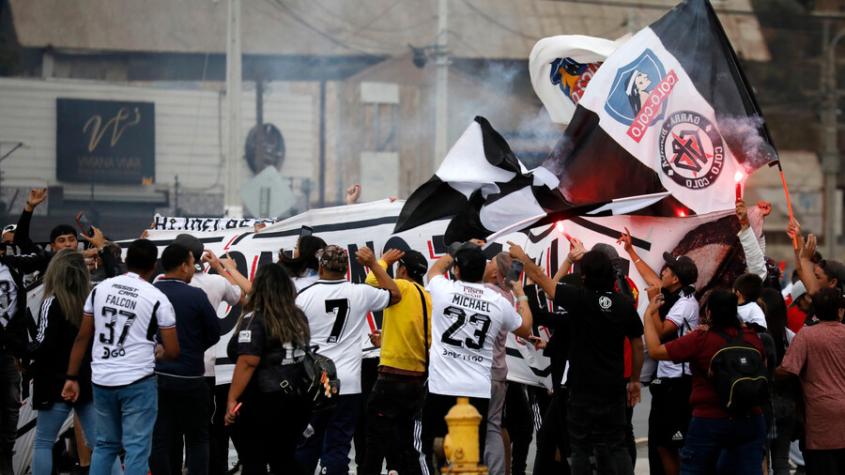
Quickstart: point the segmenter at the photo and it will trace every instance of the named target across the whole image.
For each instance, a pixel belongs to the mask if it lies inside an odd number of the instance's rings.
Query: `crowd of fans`
[[[31,472],[44,475],[55,472],[53,446],[72,409],[85,445],[93,449],[88,470],[97,474],[228,473],[229,440],[237,450],[240,473],[314,474],[348,474],[353,443],[359,474],[430,474],[446,464],[439,442],[448,432],[444,417],[459,397],[466,397],[481,416],[478,443],[482,460],[493,474],[525,474],[529,445],[537,432],[534,474],[632,474],[637,458],[631,418],[645,383],[651,393],[648,439],[651,474],[790,474],[790,459],[811,474],[845,474],[845,325],[845,265],[816,253],[814,236],[803,237],[796,222],[787,230],[795,243],[795,274],[783,289],[775,266],[765,265],[764,243],[750,226],[745,204],[737,201],[738,239],[748,269],[728,288],[696,289],[700,270],[691,257],[664,253],[662,267],[654,270],[640,258],[626,229],[616,247],[600,243],[588,251],[579,239],[570,236],[570,250],[559,271],[550,278],[519,245],[511,243],[507,251],[487,256],[480,240],[455,244],[430,266],[420,251],[388,248],[379,258],[365,246],[354,253],[314,236],[301,236],[293,252],[280,252],[278,263],[260,266],[251,282],[231,260],[218,258],[193,236],[181,234],[160,253],[154,242],[141,238],[129,244],[124,254],[95,227],[82,234],[66,224],[52,229],[48,251],[34,244],[28,235],[32,212],[46,197],[45,190],[33,190],[17,225],[3,228],[3,242],[13,246],[0,256],[0,475],[11,474],[23,375],[33,381],[32,406],[38,411]],[[552,391],[508,382],[505,344],[509,332],[542,350],[551,359]],[[37,316],[27,313],[25,278],[36,273],[43,277],[43,299]],[[217,341],[234,329],[226,348],[232,374],[215,374]],[[628,263],[646,284],[647,310],[638,315],[639,290],[627,274]],[[350,258],[369,269],[365,283],[347,281]],[[218,308],[240,307],[235,325],[218,318]],[[367,315],[383,311],[381,331],[368,326]],[[538,325],[552,332],[549,340],[538,338]]]

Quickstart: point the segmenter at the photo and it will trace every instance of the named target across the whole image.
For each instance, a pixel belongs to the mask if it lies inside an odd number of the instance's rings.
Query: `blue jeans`
[[[55,402],[51,408],[39,410],[37,416],[32,465],[32,475],[51,475],[53,467],[53,455],[52,450],[63,424],[69,416],[71,409],[75,410],[79,418],[86,441],[86,445],[90,447],[94,445],[96,417],[92,402],[74,407],[65,403]],[[116,459],[111,471],[111,475],[119,475],[121,471],[120,461]]]
[[[310,423],[314,433],[307,437],[297,450],[296,455],[297,462],[306,469],[307,473],[314,473],[318,459],[325,475],[346,475],[349,471],[349,454],[360,404],[361,394],[338,395],[336,406],[332,409],[316,412],[312,415]]]
[[[147,475],[149,470],[149,459],[151,448],[152,435],[157,415],[157,385],[154,377],[148,377],[124,386],[112,387],[93,385],[94,404],[96,411],[96,444],[91,461],[90,475],[108,475],[122,445],[125,451],[125,475]]]
[[[765,450],[766,427],[763,415],[752,415],[743,417],[715,419],[692,417],[684,445],[680,452],[682,475],[690,475],[722,473],[760,474],[762,470],[762,463]]]

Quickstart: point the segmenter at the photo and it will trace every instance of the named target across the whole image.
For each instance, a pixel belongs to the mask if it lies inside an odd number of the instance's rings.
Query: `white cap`
[[[806,290],[805,286],[803,282],[799,280],[793,284],[790,294],[792,298],[792,305],[796,305],[799,298],[805,294]]]

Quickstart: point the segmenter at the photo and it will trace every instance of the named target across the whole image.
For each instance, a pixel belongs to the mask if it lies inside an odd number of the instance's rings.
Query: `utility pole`
[[[827,258],[834,258],[836,254],[836,245],[835,226],[837,217],[835,216],[836,204],[836,191],[837,179],[840,168],[840,159],[838,145],[838,96],[836,76],[836,46],[845,36],[845,29],[840,31],[831,39],[832,27],[829,19],[824,24],[823,36],[822,79],[822,92],[823,104],[821,116],[822,121],[821,134],[821,142],[823,146],[821,163],[823,175],[823,193],[824,199],[823,216],[824,253]]]
[[[224,199],[225,215],[234,218],[240,218],[244,214],[240,196],[241,178],[241,165],[240,160],[243,147],[241,141],[242,112],[241,107],[242,76],[241,61],[241,30],[240,26],[241,6],[241,0],[228,0],[227,42],[226,59],[226,93],[227,105],[226,109],[228,124],[228,152],[225,157],[224,174],[225,178]]]
[[[437,70],[436,75],[435,145],[434,152],[433,173],[447,154],[448,129],[448,68],[449,64],[448,47],[448,0],[438,0],[438,29],[435,49]]]

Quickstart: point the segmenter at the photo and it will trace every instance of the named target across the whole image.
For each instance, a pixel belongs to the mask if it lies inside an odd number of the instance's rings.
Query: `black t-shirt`
[[[269,364],[292,364],[300,361],[304,353],[302,349],[295,349],[291,343],[282,343],[278,339],[270,337],[266,329],[263,314],[255,312],[245,315],[237,330],[232,337],[227,345],[227,355],[232,362],[236,363],[239,355],[251,355],[260,357],[261,361],[249,383],[244,393],[246,395],[256,390],[257,373]]]
[[[622,294],[611,292],[600,292],[579,288],[565,284],[557,284],[554,304],[566,309],[569,322],[570,343],[568,352],[570,366],[566,384],[571,390],[607,387],[619,387],[624,385],[624,339],[641,337],[643,333],[642,323],[634,307],[632,299]]]

